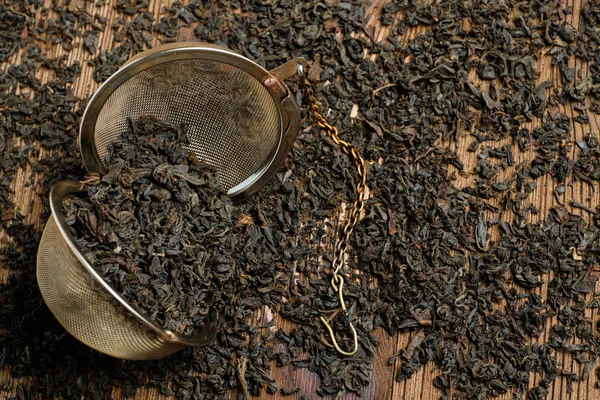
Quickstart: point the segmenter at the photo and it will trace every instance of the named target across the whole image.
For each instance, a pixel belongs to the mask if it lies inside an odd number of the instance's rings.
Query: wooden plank
[[[396,350],[404,348],[408,343],[412,334],[403,334],[393,338],[379,330],[376,335],[380,340],[370,386],[365,391],[363,399],[438,399],[441,393],[433,388],[432,381],[437,373],[430,364],[405,382],[397,382],[395,378],[401,362],[397,359],[393,366],[388,366],[388,359]],[[297,395],[287,397],[292,400],[298,400],[302,394],[314,398],[319,384],[318,377],[307,370],[296,370],[289,366],[282,368],[274,368],[272,375],[282,387],[302,389]],[[25,183],[30,171],[24,169],[16,177],[11,188],[17,195],[13,199],[23,214],[27,216],[27,221],[40,226],[45,221],[40,221],[41,204],[39,199],[30,187],[26,187]],[[90,55],[75,42],[73,51],[68,55],[69,62],[80,61],[82,70],[80,78],[74,83],[74,91],[77,96],[84,98],[92,94],[100,85],[93,80],[93,67],[87,64]],[[548,399],[563,399],[570,398],[585,399],[594,397],[593,384],[590,380],[574,385],[574,394],[568,393],[565,380],[559,378],[553,383]],[[390,33],[390,27],[381,26],[378,20],[386,0],[374,0],[366,7],[367,23],[365,28],[376,41],[383,41]],[[552,193],[553,183],[549,176],[540,179],[531,200],[539,210],[541,215],[545,215],[557,202]],[[459,142],[458,152],[467,172],[472,171],[477,161],[476,155],[466,151],[470,141],[466,133]],[[582,182],[576,182],[567,196],[562,196],[562,201],[570,199],[589,204],[590,188]],[[584,135],[591,132],[596,134],[600,132],[600,119],[590,113],[590,126],[574,125],[574,140],[582,139]],[[87,3],[88,11],[102,15],[110,21],[118,16],[111,1],[99,8],[92,3]],[[540,82],[557,79],[547,56],[539,60]],[[99,49],[110,49],[115,48],[111,28],[99,33]],[[136,399],[168,399],[153,389],[142,388],[138,390]],[[568,4],[572,5],[574,12],[569,18],[574,27],[579,27],[579,13],[583,0],[568,0]],[[559,359],[565,369],[581,374],[583,367],[577,364],[567,355]],[[158,21],[161,16],[161,9],[172,4],[172,0],[152,2],[150,10]],[[255,322],[259,324],[270,320],[275,313],[266,307],[255,315]],[[417,34],[425,31],[425,27],[417,27],[408,30],[406,34],[395,39],[405,43]],[[548,341],[553,320],[549,322],[538,340],[533,339],[531,343]],[[291,330],[295,324],[278,317],[276,328],[264,328]],[[16,395],[19,384],[27,384],[28,379],[16,379],[11,381],[12,389],[7,395]],[[582,71],[584,79],[588,73],[587,64],[572,60],[570,66]],[[181,30],[179,40],[194,40],[193,28]],[[528,153],[515,152],[518,161],[530,160],[534,155],[531,149]],[[48,49],[48,54],[54,57],[64,54],[60,45]],[[0,382],[10,378],[10,368],[0,369]],[[575,115],[571,107],[558,106],[555,111],[560,111],[569,115]],[[0,282],[8,278],[8,270],[0,265]],[[537,374],[531,374],[531,387],[537,385],[542,377]],[[598,319],[597,310],[587,310],[586,316],[594,320]],[[536,291],[543,297],[547,295],[547,283]],[[50,79],[50,71],[40,71],[39,76],[44,80]],[[479,82],[474,72],[470,77],[483,88],[490,83]],[[456,182],[465,184],[472,178],[463,175]],[[600,193],[596,193],[591,204],[600,204]],[[116,398],[120,398],[120,391],[117,387],[112,395]],[[539,120],[535,119],[528,127],[539,126]],[[506,212],[501,218],[508,221],[512,216]],[[7,236],[0,230],[0,244]],[[304,260],[308,264],[317,265],[317,260]],[[34,200],[34,209],[29,213],[29,203]],[[343,399],[356,399],[356,395],[346,395]],[[274,399],[280,396],[265,396],[260,398]],[[50,7],[52,0],[45,0],[46,5]],[[19,61],[18,54],[10,62]],[[237,394],[233,393],[228,398],[235,399]],[[510,399],[510,393],[502,398]],[[577,150],[573,145],[573,156]],[[549,281],[547,275],[544,280]]]

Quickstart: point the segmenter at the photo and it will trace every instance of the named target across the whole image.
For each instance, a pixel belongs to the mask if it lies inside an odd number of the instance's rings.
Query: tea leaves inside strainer
[[[104,83],[89,102],[82,121],[79,140],[83,161],[89,173],[102,175],[106,170],[103,159],[109,145],[127,129],[127,119],[151,114],[170,123],[188,125],[190,140],[189,148],[200,158],[217,168],[231,198],[240,200],[254,193],[272,177],[282,162],[299,131],[299,108],[282,80],[297,71],[297,64],[306,65],[305,59],[295,59],[270,72],[251,61],[226,49],[199,43],[178,43],[162,46],[136,55]],[[37,275],[41,292],[49,308],[59,321],[73,336],[93,348],[116,357],[128,359],[150,359],[163,357],[189,345],[207,344],[216,334],[216,320],[210,320],[196,337],[174,334],[157,326],[130,305],[103,280],[83,255],[66,228],[61,208],[63,197],[81,192],[84,188],[80,182],[59,182],[51,192],[52,215],[46,226],[39,249]]]

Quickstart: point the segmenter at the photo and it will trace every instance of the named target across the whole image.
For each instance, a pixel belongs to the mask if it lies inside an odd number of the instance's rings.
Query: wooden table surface
[[[412,334],[404,334],[393,338],[381,331],[377,331],[380,341],[370,385],[363,395],[363,399],[439,399],[442,393],[431,385],[436,373],[432,364],[416,373],[410,380],[396,383],[395,376],[400,364],[400,357],[393,366],[388,366],[388,359],[397,349],[404,348],[410,340]],[[307,370],[295,370],[291,367],[273,368],[273,377],[282,387],[301,388],[300,392],[285,399],[297,400],[303,394],[311,398],[318,398],[315,392],[318,386],[318,377]],[[30,171],[22,170],[13,183],[13,200],[25,214],[32,198],[36,205],[26,216],[28,221],[40,228],[44,222],[39,219],[40,202],[30,188],[23,185]],[[595,388],[595,374],[590,374],[591,380],[574,385],[574,393],[567,394],[567,381],[558,377],[553,384],[547,399],[600,399],[600,391]],[[92,94],[99,85],[92,79],[93,67],[87,63],[91,55],[76,44],[69,56],[69,63],[80,60],[82,71],[74,86],[75,95],[84,98]],[[373,0],[366,6],[367,28],[378,42],[385,39],[392,29],[379,25],[379,17],[386,0]],[[552,192],[554,184],[545,180],[547,176],[540,181],[531,199],[543,217],[557,202]],[[477,153],[466,152],[469,140],[460,140],[459,157],[465,164],[467,174],[459,175],[456,185],[460,187],[472,182],[470,174],[477,161]],[[564,201],[576,200],[593,207],[599,204],[600,190],[593,196],[591,202],[587,200],[590,195],[590,188],[578,182],[565,194]],[[574,125],[574,140],[582,140],[584,133],[599,134],[599,118],[590,112],[590,126]],[[558,73],[550,66],[550,57],[541,57],[538,66],[540,82],[558,79]],[[109,0],[105,5],[99,8],[90,3],[85,3],[92,14],[99,13],[110,20],[116,17],[114,2]],[[567,17],[575,28],[579,26],[581,0],[566,0],[573,8],[573,14]],[[99,34],[99,49],[109,49],[114,47],[110,28]],[[583,366],[573,362],[568,355],[559,359],[565,369],[581,374]],[[154,390],[139,389],[136,399],[167,399]],[[160,18],[162,6],[169,6],[170,0],[151,2],[150,11],[154,12],[157,20]],[[181,30],[179,40],[194,40],[193,27]],[[402,44],[423,29],[418,27],[410,30],[402,37],[397,38]],[[572,59],[569,66],[582,70],[585,79],[588,66]],[[570,106],[558,106],[553,112],[559,111],[568,115],[574,115]],[[47,53],[52,57],[60,56],[63,52],[59,45]],[[538,340],[547,342],[552,322],[547,324],[545,332]],[[0,383],[11,376],[9,369],[0,370]],[[277,328],[287,328],[291,323],[277,317]],[[533,153],[514,152],[521,158],[517,162],[533,157]],[[0,283],[7,278],[9,272],[0,265]],[[530,387],[535,386],[542,377],[532,373]],[[488,84],[477,80],[474,72],[470,78],[483,88]],[[544,285],[536,291],[544,297],[548,287]],[[596,320],[595,311],[587,309],[587,317]],[[26,383],[27,379],[13,380],[13,388],[22,383]],[[271,310],[263,310],[256,318],[261,320]],[[120,389],[114,388],[114,398],[120,398]],[[535,119],[528,128],[539,126],[539,122]],[[346,395],[343,399],[356,399],[356,395]],[[0,245],[6,236],[0,230]],[[41,70],[42,79],[50,73]],[[265,395],[265,399],[274,399],[278,397]],[[238,398],[235,393],[231,393],[230,399]],[[51,7],[51,1],[46,0],[46,6]],[[502,399],[508,399],[512,396],[508,394]],[[3,65],[0,69],[5,70],[8,65]],[[11,62],[18,61],[18,55]],[[570,210],[576,214],[580,210]]]

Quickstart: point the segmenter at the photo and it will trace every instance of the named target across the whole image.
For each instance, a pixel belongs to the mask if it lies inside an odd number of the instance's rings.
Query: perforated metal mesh
[[[37,263],[37,281],[44,299],[50,310],[65,329],[76,338],[91,347],[102,352],[116,357],[135,360],[156,359],[169,355],[181,349],[184,345],[169,343],[129,314],[127,310],[113,298],[109,294],[89,273],[74,255],[58,228],[54,217],[50,217],[43,234],[39,247]]]
[[[99,108],[93,131],[82,129],[80,138],[85,137],[85,146],[94,146],[98,156],[104,160],[110,143],[118,139],[128,128],[128,118],[135,119],[143,115],[151,115],[173,124],[187,124],[190,141],[189,148],[200,159],[216,166],[226,190],[262,173],[277,155],[283,135],[281,110],[279,105],[259,80],[244,70],[227,63],[227,52],[221,51],[219,61],[199,57],[166,59],[158,64],[141,65],[149,54],[180,47],[188,47],[193,49],[214,48],[218,46],[188,43],[162,46],[135,56],[127,63],[140,62],[132,70],[116,77],[125,79],[109,96],[103,104],[94,104]],[[53,213],[45,228],[38,252],[37,272],[40,289],[48,306],[60,323],[76,338],[93,348],[116,357],[127,359],[154,359],[164,357],[184,347],[182,342],[197,345],[206,344],[214,338],[217,322],[216,317],[205,325],[202,332],[193,337],[175,337],[180,342],[167,341],[142,322],[144,319],[129,311],[87,270],[93,266],[81,264],[58,227],[65,223],[59,208],[62,201],[51,194]],[[64,186],[55,192],[70,193],[79,189],[62,189],[66,186],[73,187],[73,183],[61,182],[54,187]],[[82,155],[85,149],[82,143]]]
[[[281,118],[277,104],[261,82],[243,70],[222,62],[188,59],[162,63],[135,74],[115,90],[102,107],[95,125],[94,140],[98,154],[103,161],[109,144],[127,129],[127,118],[136,118],[145,114],[156,116],[170,123],[188,124],[191,143],[188,147],[201,159],[216,167],[226,189],[241,183],[270,161],[277,150],[281,135]]]

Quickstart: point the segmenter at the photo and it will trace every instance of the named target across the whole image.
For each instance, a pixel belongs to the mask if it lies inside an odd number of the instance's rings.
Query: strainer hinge
[[[267,90],[279,100],[281,100],[287,96],[288,92],[286,87],[283,83],[278,77],[272,75],[266,79],[263,84]]]
[[[306,59],[299,57],[291,60],[268,72],[270,75],[263,83],[266,89],[270,91],[275,97],[281,100],[289,94],[286,86],[283,81],[299,73],[299,66],[306,67],[307,63],[308,63]]]

